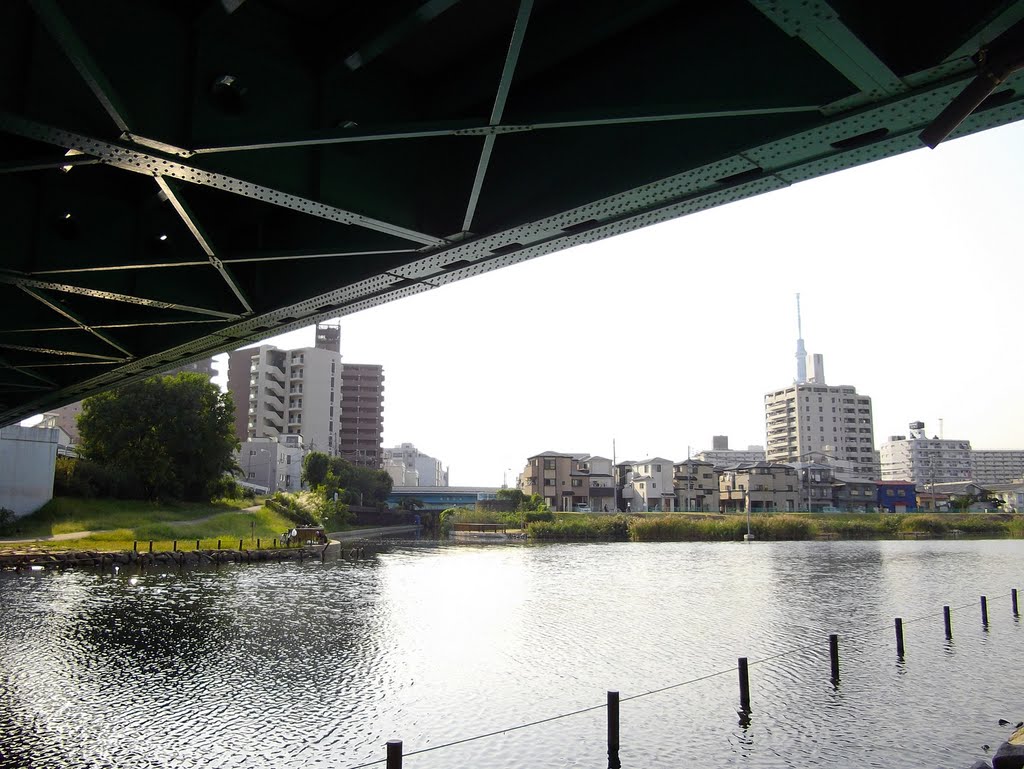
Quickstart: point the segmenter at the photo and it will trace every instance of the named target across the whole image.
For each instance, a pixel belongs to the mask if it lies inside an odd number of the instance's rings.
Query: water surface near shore
[[[363,560],[227,566],[218,570],[116,575],[74,571],[0,577],[0,767],[349,767],[383,758],[385,740],[399,737],[410,752],[497,730],[496,736],[405,758],[405,767],[603,767],[607,764],[603,708],[517,731],[510,727],[602,704],[608,689],[622,692],[621,758],[624,767],[731,766],[968,766],[1007,735],[995,721],[1024,719],[1020,622],[1011,614],[1009,594],[1020,572],[1024,540],[908,542],[632,543],[520,545],[393,545]],[[740,724],[735,666],[739,656],[749,657],[752,707],[749,726]],[[830,683],[827,634],[840,634],[841,682]],[[892,625],[895,616],[905,619],[906,657],[897,660]],[[953,605],[953,641],[943,638],[942,605]],[[982,628],[979,595],[988,595],[990,625]],[[687,681],[691,683],[634,699],[629,697]]]

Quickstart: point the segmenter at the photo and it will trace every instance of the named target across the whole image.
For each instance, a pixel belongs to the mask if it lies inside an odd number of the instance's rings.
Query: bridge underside
[[[577,244],[589,242],[916,148],[929,143],[1011,122],[1024,116],[1021,66],[1024,2],[921,0],[882,4],[835,0],[720,0],[705,2],[593,0],[90,0],[5,0],[0,8],[0,187],[3,237],[0,264],[0,425],[152,372]]]

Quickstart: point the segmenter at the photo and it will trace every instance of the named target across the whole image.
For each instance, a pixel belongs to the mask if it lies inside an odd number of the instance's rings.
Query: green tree
[[[497,491],[496,498],[501,501],[511,502],[513,511],[522,511],[524,502],[527,499],[525,495],[520,489],[510,488],[502,488]]]
[[[121,481],[121,495],[149,499],[166,498],[200,501],[209,500],[224,475],[239,470],[232,453],[240,447],[234,433],[234,405],[230,396],[200,374],[185,372],[172,377],[157,376],[114,390],[104,392],[85,400],[78,420],[81,452],[85,458],[114,472]]]
[[[302,482],[310,487],[316,487],[324,484],[330,465],[330,459],[328,455],[321,452],[312,451],[304,456],[301,477]]]
[[[413,513],[416,509],[424,508],[425,504],[422,500],[410,497],[403,497],[397,505],[398,509]]]
[[[303,480],[310,486],[321,490],[325,498],[333,501],[336,492],[339,500],[348,504],[358,504],[381,507],[385,505],[392,489],[393,481],[389,474],[383,471],[355,465],[339,457],[333,457],[321,452],[311,452],[303,459]]]

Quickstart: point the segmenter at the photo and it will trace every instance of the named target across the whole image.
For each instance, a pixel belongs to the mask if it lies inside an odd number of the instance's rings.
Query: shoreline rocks
[[[189,550],[146,552],[128,551],[110,552],[88,551],[46,551],[34,549],[5,552],[0,552],[0,569],[17,571],[82,568],[103,570],[116,567],[135,567],[142,569],[166,566],[174,566],[180,568],[237,563],[281,562],[287,560],[303,560],[323,557],[329,544],[308,547],[272,548],[253,550]]]

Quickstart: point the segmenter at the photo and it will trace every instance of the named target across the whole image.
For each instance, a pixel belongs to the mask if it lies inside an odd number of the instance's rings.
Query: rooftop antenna
[[[800,306],[800,294],[796,293],[796,299],[797,309],[798,335],[796,355],[797,363],[797,371],[796,384],[805,384],[807,381],[806,362],[807,354],[804,345],[804,341],[802,337],[802,328]]]

